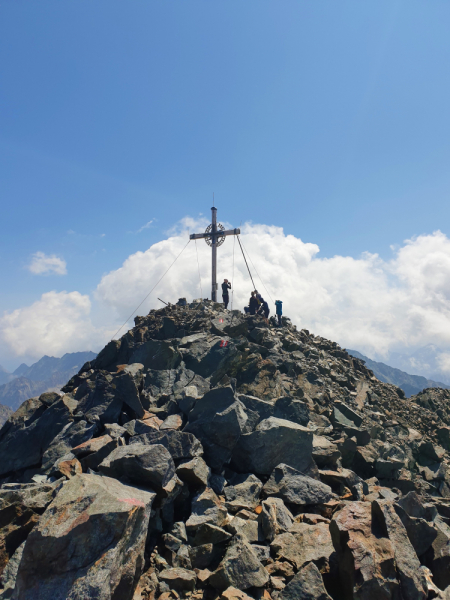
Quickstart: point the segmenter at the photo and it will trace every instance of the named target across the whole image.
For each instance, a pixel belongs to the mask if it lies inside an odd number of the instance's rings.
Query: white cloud
[[[94,328],[90,320],[91,301],[88,296],[75,292],[60,292],[52,291],[42,295],[40,299],[29,306],[6,313],[0,319],[0,340],[17,356],[29,356],[39,358],[46,354],[60,356],[67,352],[94,349],[101,347],[109,339],[104,331]]]
[[[39,251],[32,255],[31,261],[27,268],[31,273],[39,275],[51,275],[49,274],[63,275],[67,275],[66,263],[63,259],[58,257],[55,255],[47,255],[44,253]]]
[[[137,230],[136,233],[137,234],[141,233],[144,230],[150,228],[153,223],[154,223],[155,219],[152,219],[149,221],[144,225]]]
[[[242,228],[242,241],[270,293],[265,290],[250,264],[257,287],[267,299],[283,299],[284,312],[299,326],[337,341],[346,347],[355,347],[379,359],[395,349],[413,349],[430,343],[450,347],[450,240],[440,231],[408,240],[394,252],[391,260],[385,261],[375,254],[364,253],[360,258],[340,256],[320,259],[318,246],[284,233],[282,228],[246,223]],[[104,276],[97,288],[96,298],[124,318],[136,307],[166,270],[188,240],[188,232],[201,231],[207,221],[186,218],[171,230],[169,238],[151,246],[148,250],[131,255],[120,268]],[[195,245],[193,241],[138,312],[142,315],[152,307],[161,306],[156,297],[173,302],[182,296],[192,299],[200,296],[199,280]],[[242,309],[246,303],[252,286],[237,243],[229,237],[218,251],[218,279],[232,278],[233,246],[235,254],[234,291],[234,307]],[[204,298],[210,295],[210,249],[200,239],[197,243]]]
[[[415,237],[392,249],[391,260],[383,260],[376,254],[365,253],[357,258],[337,255],[331,258],[320,258],[318,246],[287,234],[279,227],[247,223],[242,228],[242,241],[254,264],[249,262],[258,290],[267,298],[273,315],[274,307],[270,297],[283,300],[284,314],[299,326],[338,342],[344,347],[355,348],[374,358],[385,359],[394,351],[407,353],[430,344],[443,348],[435,362],[450,376],[450,240],[441,232]],[[210,297],[211,251],[202,239],[190,243],[172,267],[172,263],[187,243],[190,233],[203,231],[209,222],[206,218],[194,219],[186,217],[168,232],[168,238],[128,257],[120,268],[103,276],[94,293],[94,315],[99,315],[113,333],[139,304],[162,276],[162,280],[136,313],[145,315],[151,308],[163,306],[157,298],[174,303],[181,296],[190,300],[201,296],[197,260],[198,253],[203,297]],[[91,323],[89,298],[76,292],[66,293],[49,292],[31,306],[14,311],[0,319],[0,338],[17,354],[33,353],[37,356],[91,348],[96,349],[108,339],[105,329]],[[218,284],[226,277],[233,282],[233,307],[241,309],[247,304],[252,285],[237,242],[230,236],[218,250]],[[416,372],[431,362],[418,353]],[[254,266],[263,278],[268,293],[255,273]],[[94,347],[93,339],[100,340]]]

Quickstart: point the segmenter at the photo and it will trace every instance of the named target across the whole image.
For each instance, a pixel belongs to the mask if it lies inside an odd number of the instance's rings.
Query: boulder
[[[96,475],[82,474],[73,478],[65,484],[27,538],[17,575],[13,600],[71,600],[87,598],[131,600],[144,563],[144,552],[151,507],[155,494],[124,485],[113,479]]]
[[[0,575],[17,549],[24,541],[37,522],[47,506],[52,501],[55,490],[55,486],[48,484],[6,484],[0,490]]]
[[[426,581],[420,570],[420,562],[408,538],[406,530],[394,509],[393,505],[388,501],[373,501],[373,515],[377,517],[383,526],[385,535],[388,537],[394,550],[394,554],[398,575],[401,585],[403,595],[409,598],[415,598],[418,600],[425,600],[428,596],[426,588]]]
[[[207,523],[214,525],[221,528],[226,522],[227,516],[227,510],[221,501],[216,495],[212,489],[206,488],[204,491],[194,497],[192,501],[192,507],[191,514],[186,523],[187,530],[194,530],[202,524]]]
[[[228,547],[224,557],[216,570],[209,578],[209,583],[218,590],[224,590],[231,586],[235,587],[241,590],[245,590],[251,587],[262,587],[268,582],[269,576],[249,543],[242,536],[236,535]]]
[[[231,481],[231,485],[226,486],[223,491],[224,494],[227,501],[226,505],[228,510],[232,512],[236,512],[242,509],[253,509],[257,506],[263,485],[261,481],[253,474],[237,474]]]
[[[41,468],[45,471],[51,468],[56,461],[70,452],[73,447],[90,440],[97,430],[96,424],[87,423],[84,419],[76,422],[69,423],[53,440],[43,455]]]
[[[197,487],[202,486],[206,487],[208,484],[211,471],[205,461],[200,457],[196,457],[190,460],[184,461],[177,467],[176,472],[179,478],[191,486]]]
[[[257,474],[270,474],[277,465],[283,463],[303,472],[314,472],[316,468],[312,456],[312,445],[313,433],[303,426],[274,417],[270,417],[258,424],[254,432],[242,435],[235,448],[232,457],[232,465],[235,470],[241,472],[251,472]]]
[[[182,415],[178,414],[172,414],[167,417],[161,424],[159,428],[161,430],[169,429],[173,429],[177,430],[181,429],[183,424],[183,420]]]
[[[129,442],[130,445],[138,444],[153,445],[157,444],[165,447],[169,452],[174,460],[192,458],[198,456],[202,456],[203,452],[202,446],[198,439],[190,433],[174,430],[165,430],[146,433],[132,437]]]
[[[188,529],[193,535],[189,539],[192,546],[202,546],[208,544],[213,544],[213,545],[228,541],[232,536],[222,528],[207,522],[206,522],[194,527],[189,524]]]
[[[141,363],[145,369],[160,370],[166,370],[175,369],[181,361],[181,355],[169,341],[161,340],[150,340],[140,345],[137,349],[133,351],[128,361],[129,364],[136,363]]]
[[[91,423],[99,423],[104,424],[117,422],[122,409],[123,401],[121,396],[117,394],[114,382],[114,376],[103,372],[98,372],[95,381],[95,387],[84,398],[79,401],[76,414],[84,418]]]
[[[74,456],[80,459],[90,454],[97,452],[114,439],[108,434],[102,436],[88,440],[70,449]]]
[[[138,363],[133,364],[128,364],[120,374],[115,377],[116,393],[129,408],[133,411],[137,418],[142,418],[145,412],[140,399],[140,394],[138,388],[139,383],[142,379],[144,365]]]
[[[99,466],[99,470],[107,476],[119,478],[126,477],[129,481],[154,487],[157,490],[165,489],[168,485],[175,475],[175,467],[172,458],[167,450],[164,446],[160,445],[147,446],[142,444],[135,444],[131,446],[122,446],[115,449]]]
[[[189,421],[184,431],[194,434],[202,443],[208,464],[215,470],[220,470],[224,464],[229,461],[231,454],[245,427],[248,418],[246,414],[244,405],[237,399],[231,386],[220,388],[214,388],[197,401],[189,416]]]
[[[436,518],[435,523],[437,534],[430,548],[421,557],[422,563],[430,569],[433,574],[434,583],[443,591],[450,586],[450,527],[440,519]]]
[[[284,396],[275,400],[274,412],[273,416],[282,419],[296,423],[305,426],[307,426],[310,419],[309,410],[307,404],[295,398]]]
[[[395,551],[389,539],[383,532],[382,526],[376,521],[372,522],[372,508],[369,502],[350,502],[334,515],[330,525],[330,531],[338,557],[342,599],[349,600],[356,598],[373,598],[379,600],[389,600],[400,597],[400,590],[396,572]]]
[[[263,532],[266,539],[272,542],[277,535],[287,531],[291,528],[294,518],[290,511],[286,508],[281,498],[268,498],[262,502],[261,523]]]
[[[311,562],[300,569],[299,571],[291,580],[278,596],[279,600],[332,600],[325,588],[321,574],[315,564]]]
[[[272,554],[279,560],[286,560],[293,564],[299,569],[308,562],[314,562],[321,572],[327,573],[331,570],[335,568],[336,558],[335,551],[328,525],[325,523],[319,523],[315,525],[310,525],[306,523],[295,523],[288,532],[277,535],[271,543]]]
[[[331,417],[332,424],[338,427],[360,427],[363,421],[363,419],[359,414],[346,404],[342,402],[335,402],[333,407],[333,411]]]
[[[28,400],[11,416],[0,431],[0,455],[2,459],[0,463],[0,476],[10,472],[29,467],[40,465],[43,454],[52,443],[54,439],[73,419],[73,413],[77,408],[77,403],[71,396],[66,395],[49,406],[37,399]]]
[[[245,537],[249,543],[256,543],[264,541],[265,538],[260,524],[257,520],[250,520],[241,518],[237,516],[232,518],[230,522],[227,526],[228,531],[232,532],[234,534],[239,534]]]
[[[281,497],[286,502],[299,505],[308,505],[324,503],[328,502],[333,496],[331,488],[327,485],[310,477],[305,476],[295,469],[285,464],[279,464],[273,471],[269,479],[263,489],[266,495]]]
[[[333,469],[340,466],[341,453],[339,450],[337,445],[324,436],[313,435],[313,447],[312,456],[319,469]]]
[[[190,548],[189,552],[192,568],[197,569],[204,569],[210,566],[213,561],[216,560],[218,554],[217,549],[214,548],[213,544],[210,543],[193,547]]]
[[[159,574],[159,578],[167,584],[169,588],[182,593],[188,591],[194,591],[197,579],[197,575],[194,571],[181,568],[169,568],[164,570]]]
[[[431,546],[437,536],[438,532],[433,522],[428,519],[429,515],[427,510],[422,504],[418,496],[415,492],[410,492],[394,504],[394,508],[405,528],[409,539],[418,557],[423,555]]]
[[[110,453],[118,447],[123,445],[121,438],[113,438],[108,441],[104,440],[107,443],[102,444],[100,448],[96,451],[88,454],[80,458],[80,462],[84,471],[86,472],[89,469],[96,471],[105,458],[110,455]]]

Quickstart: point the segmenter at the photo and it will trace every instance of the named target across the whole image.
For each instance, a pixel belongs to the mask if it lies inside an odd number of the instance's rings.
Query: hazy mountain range
[[[412,375],[397,368],[388,365],[384,363],[375,361],[355,350],[346,349],[348,353],[357,358],[364,360],[367,366],[380,381],[393,384],[401,388],[405,393],[407,397],[418,393],[423,389],[432,387],[439,388],[450,389],[450,385],[421,376],[417,375]]]
[[[22,363],[13,373],[9,373],[0,365],[0,382],[4,384],[0,386],[0,404],[15,411],[24,400],[50,390],[58,390],[82,367],[85,362],[93,360],[96,356],[92,351],[69,353],[60,358],[45,356],[31,366]],[[5,421],[0,410],[0,424]]]

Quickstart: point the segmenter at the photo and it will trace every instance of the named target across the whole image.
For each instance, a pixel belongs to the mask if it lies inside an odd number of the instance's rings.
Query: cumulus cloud
[[[285,233],[281,227],[247,223],[241,229],[241,236],[257,288],[268,301],[273,315],[275,298],[283,300],[284,313],[298,326],[338,342],[344,347],[357,349],[375,359],[387,360],[394,352],[413,353],[422,347],[439,347],[441,351],[416,352],[409,363],[419,374],[427,375],[424,368],[439,369],[450,377],[450,240],[440,231],[407,240],[392,252],[390,259],[384,261],[379,255],[366,253],[358,257],[338,256],[321,259],[317,245]],[[161,281],[140,307],[136,314],[145,314],[152,308],[163,306],[157,298],[174,303],[180,297],[191,299],[210,296],[211,251],[202,239],[188,243],[190,233],[203,231],[209,220],[185,217],[167,233],[167,238],[152,245],[147,251],[134,253],[126,259],[121,267],[103,276],[93,295],[93,314],[89,297],[75,292],[50,292],[32,305],[5,315],[0,321],[0,338],[17,354],[56,354],[89,348],[98,349],[143,300],[157,283]],[[228,278],[233,284],[232,307],[242,309],[247,303],[252,286],[238,243],[230,236],[218,250],[218,281]],[[97,313],[108,325],[108,331],[97,324]],[[435,355],[433,366],[428,356]]]
[[[30,272],[37,275],[48,275],[52,274],[59,275],[67,275],[66,263],[63,259],[58,257],[55,255],[47,255],[44,253],[39,251],[31,256],[31,261],[27,267]]]
[[[343,346],[357,348],[374,357],[382,358],[395,349],[413,349],[430,343],[450,347],[450,241],[441,231],[407,240],[386,262],[376,254],[365,253],[357,258],[342,256],[320,259],[318,246],[291,235],[286,235],[281,227],[247,223],[242,228],[242,240],[253,262],[249,263],[257,286],[274,311],[272,300],[283,299],[284,312],[297,325],[339,342]],[[164,273],[187,242],[188,232],[201,231],[207,220],[184,219],[170,233],[167,239],[153,245],[146,251],[131,255],[120,268],[104,276],[96,289],[96,298],[123,318],[134,309]],[[141,314],[153,307],[161,306],[156,296],[173,303],[179,297],[196,298],[201,295],[197,262],[197,250],[204,298],[210,295],[210,250],[201,239],[190,244],[140,310]],[[242,309],[247,304],[252,285],[238,245],[230,236],[218,250],[218,283],[225,277],[234,281],[233,307]],[[443,357],[442,364],[449,364]],[[255,268],[263,281],[256,275]]]
[[[52,291],[42,295],[40,299],[29,306],[6,313],[0,319],[0,340],[12,352],[18,356],[27,356],[39,358],[46,354],[60,356],[67,352],[100,348],[107,340],[107,336],[104,331],[94,328],[90,319],[91,301],[87,295],[83,295],[78,292],[60,292]]]

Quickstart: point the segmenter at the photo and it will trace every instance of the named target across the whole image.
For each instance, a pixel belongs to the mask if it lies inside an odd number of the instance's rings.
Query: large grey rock
[[[229,386],[227,387],[213,389],[198,400],[189,415],[189,421],[184,431],[193,433],[201,442],[204,449],[207,463],[215,470],[220,470],[224,464],[228,462],[236,444],[245,429],[247,418],[244,405],[235,397],[233,389]]]
[[[174,460],[192,458],[203,455],[203,449],[201,443],[193,434],[176,430],[165,430],[146,433],[132,437],[129,442],[130,445],[138,444],[153,445],[157,444],[162,445],[168,450]]]
[[[115,449],[99,466],[99,470],[106,475],[117,478],[126,477],[129,481],[140,484],[153,486],[156,490],[164,489],[175,476],[175,465],[169,453],[165,447],[161,445],[148,446],[141,444],[135,444],[131,446],[122,446]]]
[[[281,498],[285,501],[292,504],[303,505],[318,504],[328,502],[333,496],[331,488],[327,485],[310,477],[304,476],[298,471],[284,464],[279,464],[273,471],[269,479],[264,486],[263,490],[266,495],[277,496]]]
[[[42,460],[42,469],[45,471],[51,468],[54,463],[60,458],[70,452],[73,447],[90,440],[97,430],[97,424],[88,423],[84,420],[69,423],[54,439],[43,455]]]
[[[222,337],[215,337],[208,341],[202,340],[191,345],[189,352],[183,355],[183,358],[187,368],[193,371],[204,378],[210,378],[213,386],[223,377],[238,355],[236,346],[232,339],[226,336]]]
[[[195,487],[204,486],[205,488],[208,484],[211,473],[210,469],[202,457],[196,457],[192,459],[183,462],[177,467],[176,472],[180,479],[189,485]]]
[[[223,491],[224,494],[227,501],[227,507],[229,511],[236,512],[242,509],[252,509],[256,507],[258,503],[260,494],[263,486],[261,481],[254,474],[238,474],[231,482],[232,485],[226,486]]]
[[[55,491],[55,486],[48,484],[6,484],[0,490],[0,575],[17,549],[27,537],[52,499]]]
[[[0,463],[0,475],[28,467],[39,465],[43,455],[54,439],[73,419],[73,413],[77,408],[77,402],[66,394],[48,407],[45,403],[37,399],[28,400],[11,416],[0,432],[0,455],[2,459]]]
[[[176,368],[181,361],[181,356],[180,354],[169,341],[157,340],[149,340],[138,347],[131,355],[128,361],[129,364],[136,363],[140,363],[144,365],[145,369],[160,370],[168,370]]]
[[[197,579],[196,573],[193,571],[181,568],[169,568],[164,570],[159,574],[159,578],[163,581],[168,584],[169,588],[179,592],[194,591]]]
[[[309,414],[309,410],[307,404],[295,398],[292,398],[288,396],[278,398],[275,402],[274,411],[274,416],[278,418],[283,419],[305,426],[307,425],[310,419]]]
[[[131,600],[144,563],[144,549],[151,507],[155,494],[124,485],[113,479],[95,475],[81,474],[67,482],[47,509],[38,524],[28,536],[18,571],[13,600],[77,600],[84,598]]]
[[[251,587],[261,587],[265,585],[269,579],[269,575],[258,559],[256,554],[249,543],[242,536],[236,535],[228,547],[225,555],[219,566],[209,579],[210,584],[219,590],[224,590],[231,586],[235,587],[241,590],[245,590]]]
[[[416,554],[420,557],[430,548],[438,533],[436,526],[426,517],[430,517],[429,511],[424,507],[418,496],[415,492],[410,492],[393,505],[395,510],[406,530],[409,540],[414,548]]]
[[[313,449],[312,456],[319,469],[334,469],[340,466],[341,453],[337,445],[335,444],[327,438],[323,436],[313,435]]]
[[[201,546],[207,544],[213,544],[213,545],[228,541],[232,536],[222,528],[207,522],[205,522],[193,527],[188,525],[188,529],[193,533],[189,540],[192,546]]]
[[[141,363],[128,364],[119,375],[115,377],[116,393],[123,401],[135,414],[138,418],[142,418],[145,412],[141,402],[138,387],[141,380],[144,367]]]
[[[84,418],[91,423],[95,423],[99,422],[103,424],[117,422],[122,408],[123,402],[122,398],[116,392],[113,375],[103,372],[99,372],[96,377],[94,389],[89,392],[84,398],[80,400],[77,409],[77,415]]]
[[[322,577],[317,567],[314,563],[309,563],[299,570],[299,571],[282,591],[278,598],[281,600],[332,600],[325,589]]]
[[[202,492],[195,496],[192,502],[192,507],[191,514],[186,523],[186,529],[192,531],[204,523],[208,523],[221,528],[225,523],[227,518],[227,510],[221,501],[216,495],[212,489],[207,488]]]
[[[335,551],[327,523],[318,523],[314,525],[310,525],[306,523],[295,523],[288,532],[277,535],[271,544],[272,553],[277,557],[277,560],[286,560],[294,564],[298,570],[308,562],[314,562],[322,571],[329,572],[336,560]]]
[[[426,589],[426,581],[423,575],[420,571],[420,562],[408,538],[406,530],[394,509],[392,503],[385,501],[373,501],[373,511],[382,523],[384,527],[384,532],[391,542],[393,548],[397,570],[401,585],[403,595],[409,598],[413,598],[419,600],[425,600],[428,596]]]
[[[286,532],[291,528],[294,519],[292,514],[285,506],[281,498],[268,498],[262,502],[261,523],[263,532],[266,539],[272,542],[276,536],[284,532]]]
[[[228,531],[232,532],[234,534],[239,534],[243,536],[251,543],[263,542],[265,538],[263,532],[260,522],[257,520],[248,520],[235,516],[227,526]]]
[[[240,472],[252,472],[256,474],[270,474],[277,465],[283,463],[303,472],[313,471],[316,467],[312,457],[312,447],[313,433],[304,427],[294,423],[274,417],[270,417],[258,424],[254,432],[242,435],[235,448],[232,457],[232,464],[234,469]]]

